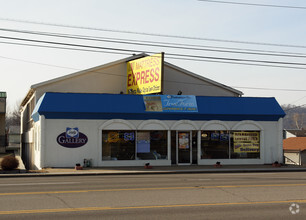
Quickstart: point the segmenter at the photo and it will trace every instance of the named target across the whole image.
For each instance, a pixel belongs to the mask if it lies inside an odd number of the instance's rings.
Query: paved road
[[[249,173],[207,174],[183,174],[161,175],[90,176],[56,177],[0,178],[0,219],[102,219],[217,219],[306,219],[306,173],[302,172],[292,173]],[[291,213],[289,209],[292,204]]]

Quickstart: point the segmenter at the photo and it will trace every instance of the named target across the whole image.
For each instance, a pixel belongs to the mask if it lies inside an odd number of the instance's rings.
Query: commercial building
[[[272,163],[276,161],[282,162],[283,155],[282,146],[282,119],[285,114],[274,98],[259,98],[241,97],[242,92],[183,69],[152,56],[142,59],[146,54],[140,54],[128,58],[37,84],[32,86],[22,103],[22,156],[27,167],[33,169],[39,169],[45,167],[71,167],[78,163],[83,163],[84,159],[91,162],[92,166],[142,166],[147,163],[157,166],[167,165],[214,164],[218,161],[224,164],[259,164]]]

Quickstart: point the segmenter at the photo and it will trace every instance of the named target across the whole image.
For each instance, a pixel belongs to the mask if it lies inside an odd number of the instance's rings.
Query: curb
[[[93,172],[69,172],[47,173],[8,173],[0,174],[0,178],[3,177],[43,177],[66,176],[88,176],[103,175],[107,176],[114,175],[140,175],[173,174],[184,174],[207,173],[211,174],[216,173],[253,173],[276,172],[306,172],[306,168],[264,168],[260,169],[256,168],[257,169],[214,169],[192,170],[167,170],[163,171],[161,170],[153,171],[155,170],[149,171],[121,171],[115,172],[117,171]]]

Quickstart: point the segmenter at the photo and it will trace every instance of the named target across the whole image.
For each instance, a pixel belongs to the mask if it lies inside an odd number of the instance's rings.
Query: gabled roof
[[[112,62],[101,65],[88,69],[87,69],[70,74],[60,77],[55,78],[50,80],[35,84],[31,86],[32,89],[36,89],[37,88],[48,84],[58,82],[67,79],[84,74],[97,71],[98,69],[105,68],[118,64],[130,61],[131,60],[141,58],[147,56],[145,53],[140,53],[142,54],[135,55],[122,59]]]
[[[51,83],[54,83],[74,77],[92,72],[94,72],[100,69],[109,67],[118,64],[127,62],[136,59],[144,57],[149,55],[142,53],[140,54],[134,55],[129,57],[112,62],[101,65],[88,69],[77,72],[60,77],[49,80],[39,83],[32,85],[30,90],[22,102],[22,106],[24,106],[32,95],[34,90],[40,87],[47,85]],[[186,74],[207,82],[219,87],[237,94],[238,95],[242,95],[244,94],[240,91],[225,85],[212,80],[194,73],[167,62],[164,62],[164,64],[171,68],[175,69],[182,72]]]
[[[295,129],[286,129],[286,131],[296,136],[297,137],[306,137],[306,130],[304,129],[299,130]]]
[[[299,150],[301,151],[306,150],[306,137],[292,137],[290,138],[284,139],[283,142],[283,149],[286,150]]]
[[[230,91],[236,93],[240,96],[244,94],[240,91],[233,88],[220,83],[207,78],[200,75],[194,73],[182,68],[167,62],[164,62],[166,65],[172,68],[185,73],[186,74],[194,77],[201,80],[205,81],[214,85]]]
[[[267,121],[276,121],[285,116],[285,113],[274,98],[229,97],[219,97],[195,96],[196,99],[198,112],[147,112],[145,108],[144,100],[142,95],[110,94],[74,93],[45,93],[38,102],[32,115],[34,121],[39,121],[39,115],[43,115],[48,119],[115,119],[138,120],[156,119],[161,120],[213,120],[236,121],[244,120]]]

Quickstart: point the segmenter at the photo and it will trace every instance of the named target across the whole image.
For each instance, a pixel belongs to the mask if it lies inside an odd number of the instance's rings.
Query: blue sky
[[[204,2],[193,0],[114,0],[110,1],[98,0],[67,0],[63,1],[55,0],[50,1],[26,0],[0,0],[0,28],[20,30],[40,31],[114,38],[118,38],[159,42],[168,42],[178,44],[189,44],[214,47],[228,47],[232,48],[297,53],[306,56],[306,10],[282,8],[235,5]],[[287,62],[306,64],[306,58],[265,56],[172,49],[168,48],[125,45],[97,42],[57,39],[69,43],[76,43],[143,51],[165,52],[166,61],[203,76],[243,91],[244,96],[275,97],[280,104],[288,104],[301,105],[306,104],[306,69],[281,68],[218,63],[210,62],[169,59],[166,55],[171,53],[192,55]],[[0,62],[1,72],[0,91],[6,91],[8,96],[7,102],[11,108],[25,96],[31,85],[57,77],[106,63],[129,56],[125,55],[87,52],[42,48],[7,44],[15,41],[1,38],[0,43]],[[306,2],[298,0],[262,0],[255,3],[285,5],[306,6]],[[0,31],[0,36],[26,38],[42,40],[55,40],[55,38],[34,36],[10,32]],[[12,19],[23,21],[31,21],[41,23],[83,27],[85,28],[71,28],[11,21]],[[176,36],[180,37],[167,37],[115,32],[115,30]],[[274,46],[258,44],[235,43],[232,41],[288,45],[296,45],[297,47]],[[241,2],[254,2],[245,0],[234,0]],[[88,30],[88,26],[100,30]],[[288,91],[288,89],[303,90],[305,91]],[[194,39],[181,38],[189,37]]]

